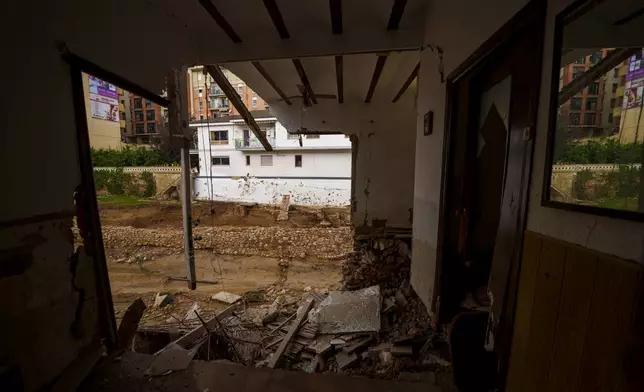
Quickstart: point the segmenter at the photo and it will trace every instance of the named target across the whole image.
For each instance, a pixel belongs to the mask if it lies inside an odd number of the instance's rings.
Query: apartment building
[[[189,104],[189,112],[191,120],[203,120],[209,118],[213,118],[239,115],[238,111],[231,105],[223,92],[210,75],[204,73],[202,65],[189,68],[187,77]],[[246,85],[246,83],[227,69],[221,68],[224,74],[231,84],[237,91],[247,108],[252,111],[268,109],[268,104],[256,93]]]
[[[351,142],[347,135],[310,135],[302,136],[291,134],[267,111],[256,113],[256,121],[275,150],[268,153],[239,116],[222,117],[190,123],[190,127],[196,130],[199,147],[190,152],[199,159],[198,173],[194,183],[195,198],[202,200],[236,201],[266,203],[278,203],[284,195],[290,195],[292,203],[310,205],[348,205],[350,201],[351,177]]]

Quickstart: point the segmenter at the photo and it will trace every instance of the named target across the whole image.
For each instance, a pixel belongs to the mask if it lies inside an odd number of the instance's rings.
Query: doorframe
[[[162,106],[168,106],[170,101],[124,78],[72,53],[62,45],[59,49],[62,60],[68,64],[70,77],[76,131],[77,151],[79,159],[80,183],[76,189],[75,201],[76,205],[76,215],[79,220],[79,226],[84,226],[81,235],[86,252],[94,262],[93,268],[96,288],[98,321],[102,341],[108,353],[114,352],[119,349],[118,344],[117,329],[110,284],[95,186],[93,168],[91,157],[90,142],[82,74],[86,73],[118,86]]]
[[[432,302],[433,323],[437,326],[444,322],[441,317],[441,296],[442,286],[441,279],[446,261],[448,241],[446,230],[446,225],[450,218],[449,187],[453,166],[452,162],[456,127],[458,84],[463,78],[475,75],[492,59],[499,56],[505,56],[516,34],[525,29],[536,28],[537,39],[538,43],[535,68],[537,68],[538,76],[534,93],[538,105],[543,57],[543,45],[546,10],[546,1],[532,0],[478,48],[448,76],[446,90],[445,128],[444,133],[440,204],[438,226],[436,269]],[[530,111],[531,137],[523,170],[525,180],[522,185],[521,192],[518,234],[513,247],[510,272],[505,299],[511,299],[504,304],[505,331],[510,331],[509,342],[499,354],[500,363],[499,374],[500,383],[504,385],[507,372],[514,321],[515,306],[523,242],[526,228],[534,150],[535,128],[537,117],[537,105]]]

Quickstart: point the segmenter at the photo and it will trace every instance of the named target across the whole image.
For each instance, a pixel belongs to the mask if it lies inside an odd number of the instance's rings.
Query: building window
[[[141,136],[139,139],[139,141],[143,144],[149,144],[150,141],[148,136]]]
[[[588,88],[588,94],[591,95],[598,95],[599,93],[599,83],[597,82],[593,82]]]
[[[578,97],[575,97],[571,99],[570,104],[570,109],[573,110],[581,110],[582,104],[582,98]]]
[[[617,92],[618,85],[617,83],[613,83],[612,86],[612,92],[615,93]]]
[[[203,115],[200,114],[200,120],[203,120]]]
[[[156,131],[156,123],[147,123],[147,133],[155,133]]]
[[[135,120],[138,122],[144,121],[143,111],[142,110],[138,110],[136,111],[135,112]]]
[[[583,57],[581,58],[580,58],[574,61],[574,64],[585,64],[586,59],[587,58]]]
[[[149,121],[154,121],[155,119],[155,110],[146,110],[146,120]]]
[[[202,77],[202,73],[201,72],[197,72],[197,80],[200,81],[201,81]]]
[[[601,51],[599,52],[594,52],[590,57],[590,64],[591,66],[595,64],[601,60],[602,56],[602,52]]]
[[[295,155],[295,167],[302,167],[302,155]]]
[[[572,72],[572,80],[574,80],[578,78],[579,76],[585,72],[585,69],[582,67],[573,67]]]
[[[152,107],[152,102],[149,100],[144,101],[146,102],[146,107]]]
[[[273,156],[271,155],[261,155],[260,158],[260,165],[263,166],[273,166]]]
[[[144,124],[136,124],[135,129],[136,134],[140,134],[144,133]]]
[[[618,78],[619,76],[619,68],[615,68],[613,72],[613,78]]]
[[[287,139],[295,140],[299,139],[300,134],[295,134],[287,132]]]
[[[587,125],[595,125],[596,121],[596,117],[595,113],[587,113],[586,115],[585,113],[584,124]]]
[[[199,88],[198,91],[198,96],[199,98],[203,97],[203,92],[201,88]]]
[[[578,113],[570,113],[569,117],[571,126],[572,125],[580,125],[580,114]]]
[[[252,107],[257,107],[258,100],[257,97],[252,97],[251,104]]]
[[[320,137],[320,135],[306,135],[306,138],[309,139],[319,139]]]
[[[124,112],[120,112],[120,119],[124,121],[126,120],[126,113]]]
[[[250,166],[251,164],[251,157],[248,155],[246,155],[245,158],[246,162],[246,166]]]
[[[203,109],[203,101],[200,100],[199,103],[199,110],[202,111]]]
[[[616,104],[616,99],[614,98],[613,97],[610,101],[610,106],[611,108],[615,108]]]
[[[134,101],[134,107],[135,109],[139,109],[142,108],[142,99],[140,98],[134,98],[133,103]]]
[[[612,123],[613,121],[613,113],[609,113],[608,116],[608,123]]]
[[[229,166],[230,164],[230,158],[227,156],[219,156],[215,157],[212,157],[212,165],[215,166]]]
[[[586,110],[591,111],[596,111],[597,109],[597,98],[587,98],[586,103]]]
[[[228,144],[228,133],[227,129],[222,131],[210,131],[210,144]]]
[[[243,91],[243,84],[242,86],[241,84],[237,86],[237,91],[240,96],[242,95]]]

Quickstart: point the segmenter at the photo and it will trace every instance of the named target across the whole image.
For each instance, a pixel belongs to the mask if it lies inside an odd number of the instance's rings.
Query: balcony
[[[264,148],[260,141],[254,138],[247,139],[239,138],[234,140],[235,144],[235,148],[239,150],[263,150]],[[273,146],[275,145],[275,137],[267,137],[269,143]]]
[[[219,88],[211,88],[210,91],[210,96],[223,96],[226,94]]]

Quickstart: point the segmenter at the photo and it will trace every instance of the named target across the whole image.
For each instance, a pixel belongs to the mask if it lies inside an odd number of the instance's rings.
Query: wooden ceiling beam
[[[406,9],[407,0],[394,0],[394,3],[390,15],[389,21],[387,26],[387,30],[398,30],[400,23],[404,13],[405,7]]]
[[[208,12],[215,21],[219,27],[223,30],[234,43],[241,43],[242,41],[238,34],[234,30],[224,17],[212,3],[211,0],[199,0],[199,2],[204,9]]]
[[[263,66],[259,61],[253,61],[252,64],[256,69],[264,78],[275,91],[288,106],[292,105],[292,103],[282,90],[281,90],[277,84],[268,73]]]
[[[289,39],[290,35],[284,21],[281,13],[275,0],[263,0],[265,6],[278,32],[281,39]]]
[[[393,103],[397,102],[406,91],[417,76],[419,71],[420,63],[418,63],[404,83],[398,92],[392,100],[392,104]]]
[[[343,56],[335,56],[336,83],[337,85],[337,97],[338,103],[342,104],[344,102],[343,87]]]
[[[246,123],[265,149],[267,151],[274,151],[266,136],[254,119],[252,115],[241,99],[235,88],[230,83],[219,67],[220,66],[206,65],[205,64],[204,69],[214,80],[221,89],[232,104],[237,110]]]
[[[314,92],[311,86],[302,64],[299,59],[292,59],[293,64],[295,67],[303,86],[309,94],[311,100],[314,104],[318,103]]]
[[[377,61],[375,66],[374,71],[366,98],[365,99],[365,103],[370,103],[373,96],[383,69],[387,59],[387,55],[378,55]]]
[[[330,11],[332,30],[333,34],[337,35],[342,34],[343,30],[342,17],[342,0],[329,0]]]

